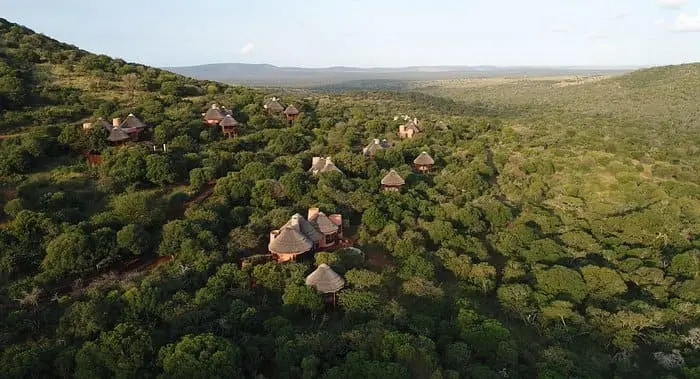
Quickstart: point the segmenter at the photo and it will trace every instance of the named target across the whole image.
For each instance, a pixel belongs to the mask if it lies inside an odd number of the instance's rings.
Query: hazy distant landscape
[[[234,84],[241,84],[257,86],[319,87],[328,86],[336,88],[348,83],[350,87],[361,88],[376,86],[382,82],[390,84],[403,81],[459,79],[504,77],[532,77],[618,75],[633,71],[633,67],[603,68],[571,67],[525,67],[467,66],[423,66],[392,68],[364,68],[342,67],[314,68],[282,67],[266,64],[223,63],[181,67],[169,67],[164,69],[183,75],[202,80],[211,80]]]

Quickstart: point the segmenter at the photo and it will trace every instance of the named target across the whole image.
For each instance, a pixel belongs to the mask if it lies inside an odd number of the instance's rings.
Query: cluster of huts
[[[282,100],[276,97],[272,97],[272,98],[265,102],[263,107],[270,112],[275,113],[280,113],[284,114],[287,119],[290,123],[295,120],[296,120],[300,113],[300,111],[293,105],[287,105],[281,101]]]
[[[327,215],[319,210],[319,208],[309,208],[308,213],[306,218],[297,213],[290,218],[288,222],[278,229],[270,232],[270,240],[268,246],[269,251],[278,262],[291,261],[295,260],[299,255],[309,252],[336,247],[340,243],[343,236],[343,219],[341,214],[333,214]]]
[[[145,124],[133,114],[129,114],[123,121],[121,118],[113,118],[112,123],[111,124],[102,118],[98,118],[95,122],[86,122],[82,124],[83,129],[91,129],[94,127],[101,127],[106,129],[109,133],[107,140],[114,145],[118,145],[130,141],[139,141],[143,132],[147,129],[147,125]]]
[[[213,104],[203,115],[205,123],[211,125],[219,125],[223,135],[229,138],[235,137],[237,133],[236,129],[241,125],[233,116],[233,112],[223,107]]]

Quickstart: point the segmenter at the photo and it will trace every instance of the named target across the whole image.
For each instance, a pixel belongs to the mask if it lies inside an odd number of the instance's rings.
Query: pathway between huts
[[[132,260],[120,263],[119,265],[103,272],[98,272],[86,277],[73,280],[66,280],[50,289],[43,289],[35,307],[36,308],[69,293],[73,296],[79,295],[92,284],[101,280],[107,280],[116,281],[140,272],[148,272],[172,260],[172,256],[159,256],[153,251]],[[167,221],[183,218],[187,209],[194,205],[199,205],[213,194],[214,188],[216,181],[212,181],[204,185],[204,186],[195,197],[187,201],[178,209],[170,213]],[[9,309],[18,308],[20,305],[19,301],[7,304],[0,304],[0,309]]]

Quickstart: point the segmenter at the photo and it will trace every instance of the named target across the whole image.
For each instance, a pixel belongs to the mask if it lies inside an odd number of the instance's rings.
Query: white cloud
[[[658,19],[653,22],[654,25],[660,27],[665,25],[666,23],[667,22],[663,19]]]
[[[567,33],[568,31],[569,30],[565,27],[561,26],[556,26],[551,29],[551,32],[556,33]]]
[[[662,7],[667,8],[671,8],[675,9],[680,8],[687,3],[687,0],[658,0],[658,2]]]
[[[700,32],[700,8],[695,16],[684,13],[679,14],[671,31],[680,32]]]
[[[244,46],[240,48],[239,53],[239,54],[244,55],[246,55],[250,53],[254,48],[254,44],[251,42],[249,42],[244,45]]]

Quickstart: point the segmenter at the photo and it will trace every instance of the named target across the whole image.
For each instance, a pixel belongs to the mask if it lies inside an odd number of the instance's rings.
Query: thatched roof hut
[[[120,127],[123,129],[139,129],[147,127],[144,123],[133,114],[130,113],[125,120],[121,123]]]
[[[225,128],[229,128],[236,127],[240,125],[241,124],[230,115],[226,115],[219,123],[219,125]]]
[[[308,171],[314,174],[332,172],[336,172],[343,173],[332,161],[330,157],[324,157],[326,158],[318,157],[313,157],[312,161],[312,165]]]
[[[370,144],[363,148],[363,155],[373,157],[378,151],[389,148],[390,146],[389,142],[385,139],[374,139]]]
[[[338,232],[339,226],[332,222],[325,213],[321,212],[317,212],[310,217],[308,221],[318,230],[325,235],[332,234]]]
[[[284,112],[287,107],[280,99],[276,97],[272,97],[272,98],[264,103],[263,107],[269,111],[274,112]]]
[[[305,282],[307,286],[315,287],[317,291],[325,294],[338,292],[340,290],[345,286],[345,281],[341,276],[331,269],[326,263],[319,265],[317,269],[307,276]]]
[[[405,181],[396,171],[392,169],[388,174],[384,176],[385,177],[381,180],[381,184],[386,187],[399,187],[404,185]]]
[[[109,142],[113,142],[115,143],[122,142],[128,140],[132,139],[131,138],[128,134],[119,128],[114,128],[110,127],[110,132],[108,138],[107,138]]]
[[[284,114],[288,116],[295,116],[299,114],[300,113],[298,109],[293,105],[290,105],[286,107],[284,111]]]
[[[205,112],[204,117],[205,121],[210,122],[220,122],[226,115],[226,113],[216,104],[212,104],[211,108],[210,108]]]
[[[290,254],[303,253],[312,249],[313,243],[295,227],[285,225],[269,243],[268,248],[270,252],[278,254]]]
[[[312,242],[317,242],[321,240],[323,236],[312,224],[301,215],[297,213],[298,214],[293,215],[290,219],[282,228],[290,227],[294,228],[299,231],[307,238]]]
[[[434,159],[426,152],[424,151],[414,160],[414,164],[417,165],[426,166],[435,164],[434,163]]]
[[[113,128],[112,124],[111,124],[105,120],[101,117],[96,121],[97,126],[98,125],[101,126],[106,129],[106,130],[111,131]]]

